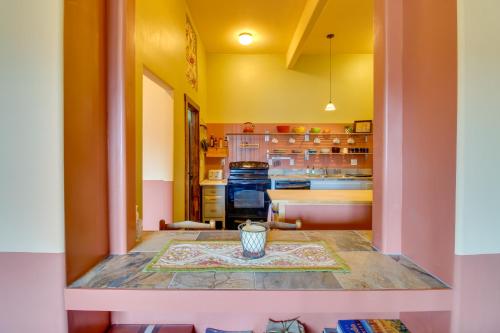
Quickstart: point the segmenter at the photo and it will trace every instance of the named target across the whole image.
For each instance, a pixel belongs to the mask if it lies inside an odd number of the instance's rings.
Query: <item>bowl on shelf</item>
[[[322,133],[326,134],[330,134],[331,133],[331,129],[327,128],[325,129],[323,129]]]
[[[253,133],[255,128],[255,126],[254,124],[250,122],[247,122],[243,124],[243,127],[242,132],[245,133]]]
[[[299,149],[293,149],[291,152],[295,154],[299,154],[304,152],[303,151]]]
[[[298,134],[302,134],[306,132],[306,130],[304,126],[297,126],[292,129],[294,133]]]
[[[311,154],[316,154],[317,152],[317,150],[313,149],[308,149],[308,153]]]
[[[330,148],[321,148],[320,151],[320,153],[325,154],[331,153],[330,152]]]
[[[279,125],[277,126],[276,126],[278,134],[279,133],[289,133],[290,131],[290,126],[284,125]]]
[[[310,129],[310,133],[316,134],[321,133],[321,128],[318,127],[314,127]]]

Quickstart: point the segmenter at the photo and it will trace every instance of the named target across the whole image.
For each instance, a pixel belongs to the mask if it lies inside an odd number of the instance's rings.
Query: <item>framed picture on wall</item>
[[[354,133],[372,133],[372,120],[361,120],[359,121],[354,121]]]

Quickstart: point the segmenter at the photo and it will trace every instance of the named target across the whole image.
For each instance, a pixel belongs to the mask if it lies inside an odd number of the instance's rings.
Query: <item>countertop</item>
[[[205,179],[200,182],[201,187],[202,186],[226,186],[227,184],[227,179],[217,180],[213,180]]]
[[[268,190],[269,197],[273,203],[312,204],[372,204],[372,199],[373,197],[372,190]]]
[[[291,174],[293,175],[270,175],[269,178],[276,180],[368,180],[372,181],[373,177],[358,177],[354,176],[336,175],[327,175],[329,176],[321,175],[295,175]]]

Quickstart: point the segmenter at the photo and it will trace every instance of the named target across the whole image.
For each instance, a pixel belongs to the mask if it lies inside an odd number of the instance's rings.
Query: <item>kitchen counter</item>
[[[227,179],[217,180],[213,180],[205,179],[200,182],[201,187],[202,186],[226,186],[227,184]]]
[[[372,190],[268,190],[269,197],[273,203],[281,203],[288,204],[292,203],[297,204],[372,204]]]
[[[371,180],[374,178],[372,177],[347,176],[345,175],[327,175],[329,176],[321,175],[272,175],[268,177],[275,180],[345,180]]]
[[[372,201],[373,195],[372,190],[268,190],[272,206],[272,220],[279,222],[285,222],[292,223],[297,220],[301,221],[302,228],[311,230],[318,229],[342,230],[352,229],[356,230],[371,229]]]

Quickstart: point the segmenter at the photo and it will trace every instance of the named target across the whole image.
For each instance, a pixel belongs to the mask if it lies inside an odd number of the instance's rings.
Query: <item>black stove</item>
[[[226,226],[230,229],[237,229],[238,225],[248,219],[255,221],[266,221],[270,202],[267,190],[271,188],[271,181],[268,176],[269,164],[265,162],[251,161],[243,161],[241,162],[231,162],[229,166],[230,172],[228,179],[226,203]]]

